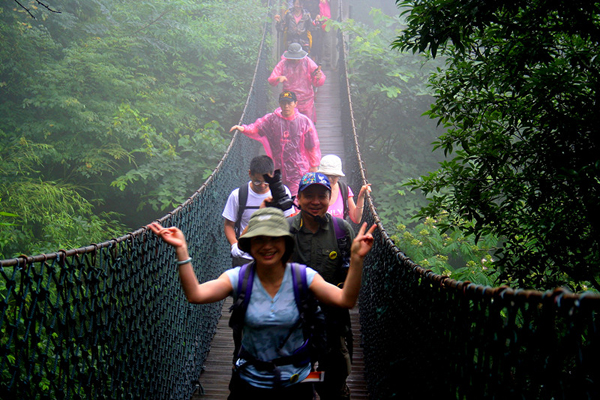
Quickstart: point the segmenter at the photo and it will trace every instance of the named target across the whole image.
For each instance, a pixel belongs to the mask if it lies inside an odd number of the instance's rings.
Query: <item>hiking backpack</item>
[[[253,206],[247,207],[248,191],[248,183],[239,187],[238,200],[238,211],[236,220],[234,224],[234,230],[237,238],[241,235],[241,222],[243,214],[246,209],[259,209],[259,206]]]
[[[284,342],[280,344],[278,351],[282,348],[297,327],[301,325],[305,341],[308,340],[308,355],[313,363],[326,353],[326,340],[325,317],[317,301],[309,290],[307,280],[305,265],[295,263],[291,263],[292,283],[294,290],[294,296],[299,313],[299,320],[291,329]],[[250,300],[255,272],[254,262],[241,266],[239,271],[237,297],[230,309],[231,314],[229,325],[232,329],[235,347],[233,357],[234,364],[239,357],[242,348],[241,344],[245,315]]]
[[[338,181],[339,191],[339,196],[342,196],[343,202],[343,219],[347,219],[349,215],[348,202],[348,186],[345,182]]]

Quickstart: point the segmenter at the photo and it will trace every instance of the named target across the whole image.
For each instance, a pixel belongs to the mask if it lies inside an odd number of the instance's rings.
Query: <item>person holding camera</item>
[[[281,170],[282,182],[289,187],[293,197],[297,194],[300,180],[303,174],[307,172],[315,172],[320,164],[321,154],[319,139],[316,129],[311,119],[297,110],[297,98],[295,92],[285,91],[279,95],[279,107],[272,113],[267,114],[248,125],[234,125],[229,131],[239,130],[245,135],[262,143],[267,155],[273,159],[275,169]]]
[[[224,218],[224,229],[225,235],[231,246],[232,267],[240,266],[252,261],[252,256],[238,248],[238,239],[247,225],[253,213],[258,210],[265,199],[274,198],[268,205],[281,209],[286,217],[291,215],[294,211],[289,189],[281,183],[279,176],[275,177],[274,164],[270,156],[262,155],[252,158],[250,165],[249,174],[250,180],[247,184],[233,190],[229,196],[222,214]]]

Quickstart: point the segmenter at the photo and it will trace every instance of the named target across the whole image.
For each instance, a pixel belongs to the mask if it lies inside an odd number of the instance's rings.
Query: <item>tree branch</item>
[[[130,35],[131,36],[133,36],[157,22],[159,20],[170,11],[170,9],[166,9],[163,13],[159,15],[156,19],[152,21],[143,27],[139,29]]]
[[[43,2],[39,0],[36,0],[36,3],[49,11],[53,13],[62,13],[59,11],[57,11],[53,9],[49,6]],[[36,19],[35,17],[30,10],[30,9],[21,4],[19,0],[14,0],[14,2],[18,4],[22,9],[26,11],[31,18]]]

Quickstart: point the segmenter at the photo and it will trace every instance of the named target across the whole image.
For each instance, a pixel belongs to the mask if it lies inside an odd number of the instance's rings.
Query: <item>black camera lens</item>
[[[271,202],[267,202],[266,205],[270,207],[275,207],[285,211],[291,208],[293,204],[293,201],[287,193],[283,184],[281,180],[281,172],[279,169],[275,171],[273,177],[271,177],[267,174],[264,174],[263,176],[265,180],[269,185],[271,193],[273,199]]]

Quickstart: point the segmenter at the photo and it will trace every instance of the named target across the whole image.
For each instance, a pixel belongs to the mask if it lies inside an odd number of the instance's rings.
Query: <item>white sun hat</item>
[[[331,154],[322,157],[318,172],[323,173],[324,175],[344,177],[345,175],[342,170],[342,161],[337,155]]]

